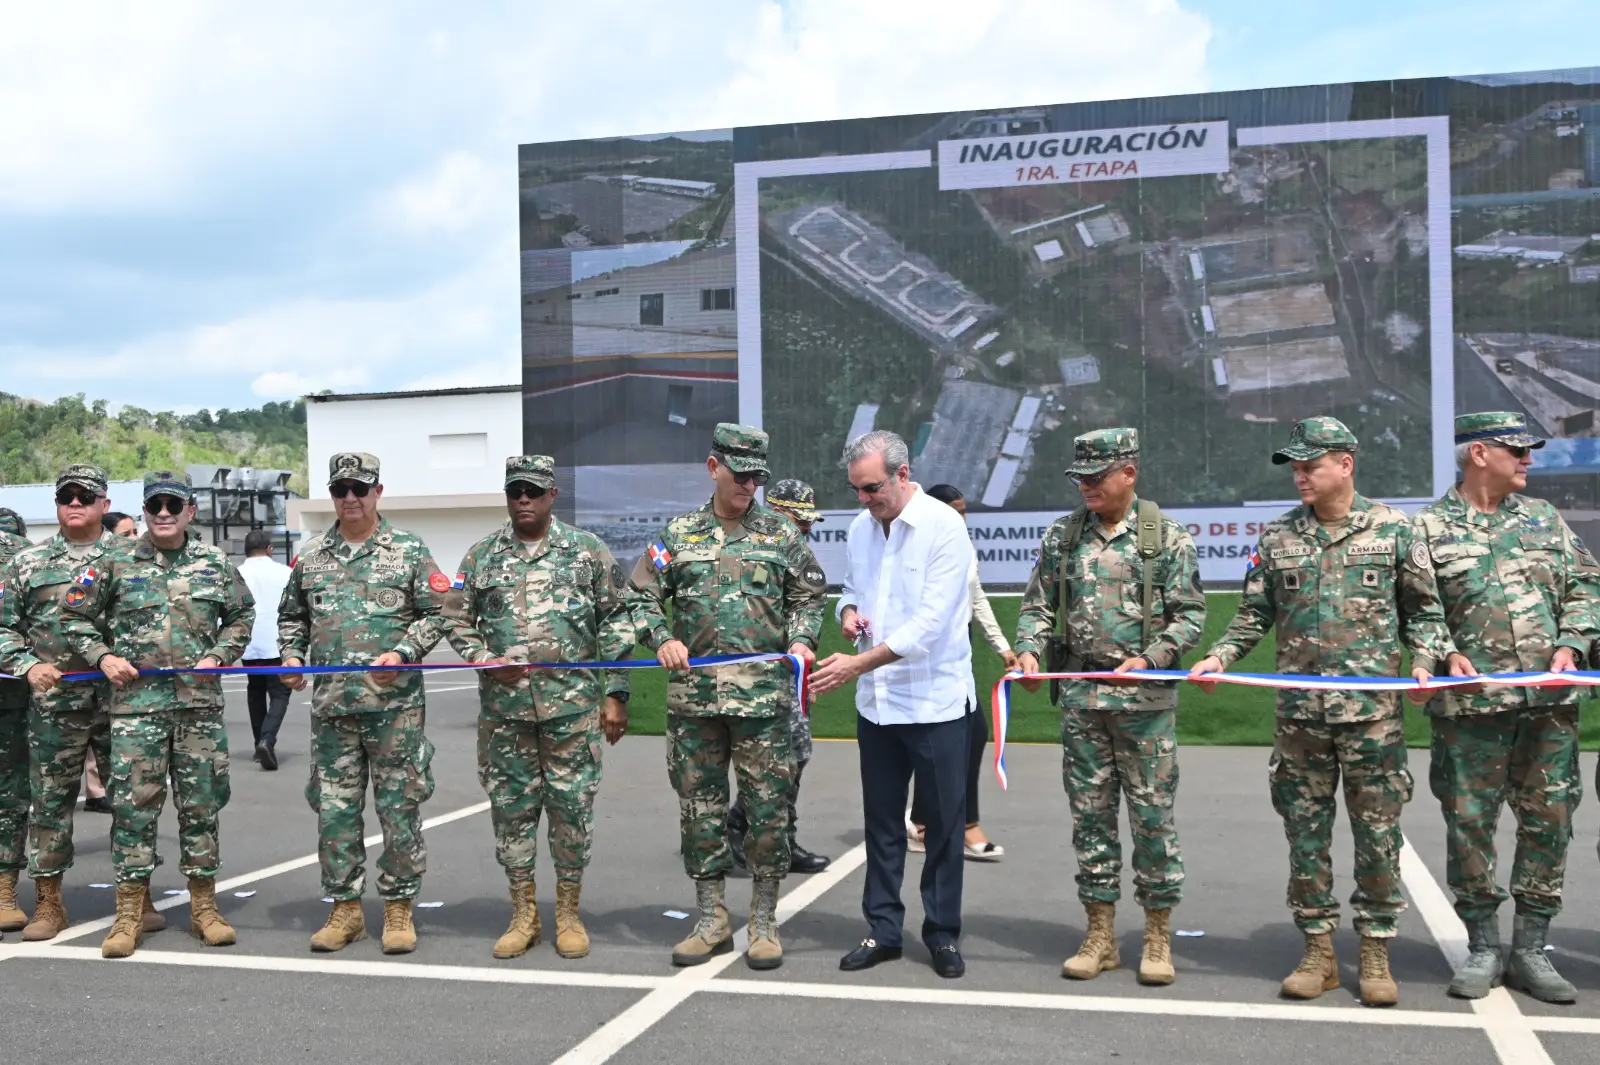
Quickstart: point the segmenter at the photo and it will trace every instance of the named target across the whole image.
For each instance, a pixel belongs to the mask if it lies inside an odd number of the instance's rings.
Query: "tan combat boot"
[[[590,951],[590,941],[579,911],[579,904],[582,882],[569,880],[557,880],[556,926],[557,930],[556,951],[563,958],[573,959],[585,957]]]
[[[509,888],[513,911],[509,927],[493,946],[493,957],[500,959],[508,959],[520,956],[541,941],[542,930],[535,897],[535,883],[530,881],[512,881]]]
[[[1296,999],[1316,999],[1325,991],[1340,987],[1340,975],[1330,933],[1305,933],[1305,953],[1297,968],[1282,982],[1281,991],[1284,996]]]
[[[366,933],[361,899],[336,901],[324,925],[311,939],[311,949],[315,952],[334,952],[342,949],[349,944],[365,938]]]
[[[1366,936],[1361,936],[1359,996],[1363,1004],[1370,1006],[1391,1006],[1398,1002],[1398,987],[1390,972],[1388,960],[1389,939]]]
[[[783,963],[783,953],[776,921],[776,911],[779,883],[776,879],[757,878],[753,884],[748,950],[746,954],[747,967],[757,970],[775,969]]]
[[[696,881],[697,904],[700,914],[697,924],[688,936],[673,948],[672,963],[678,966],[691,966],[706,963],[714,955],[730,949],[732,942],[730,919],[725,906],[725,882],[720,878]]]
[[[141,917],[144,899],[148,891],[148,884],[144,880],[117,883],[115,919],[102,945],[102,958],[123,958],[131,956],[142,940]]]
[[[56,876],[35,879],[36,905],[33,918],[23,929],[23,938],[27,941],[43,941],[52,939],[68,927],[68,917],[61,895],[62,877]]]
[[[0,932],[18,931],[23,929],[28,922],[27,914],[20,908],[16,892],[19,875],[17,870],[0,870]]]
[[[148,934],[161,931],[166,928],[166,921],[164,915],[156,909],[147,889],[141,919],[141,928],[144,933]]]
[[[1085,908],[1089,925],[1086,937],[1076,954],[1064,962],[1062,971],[1064,977],[1081,980],[1094,979],[1100,972],[1118,969],[1120,963],[1114,931],[1115,904],[1104,902],[1085,902]]]
[[[1146,909],[1146,921],[1142,954],[1137,978],[1139,983],[1150,985],[1169,985],[1175,980],[1175,972],[1171,957],[1170,937],[1171,933],[1170,919],[1171,909]]]
[[[202,940],[207,947],[231,945],[236,942],[236,932],[222,917],[216,903],[214,878],[192,878],[188,882],[191,904],[191,935]]]
[[[385,916],[382,937],[382,949],[385,954],[410,953],[416,949],[417,937],[412,918],[412,899],[384,899]]]

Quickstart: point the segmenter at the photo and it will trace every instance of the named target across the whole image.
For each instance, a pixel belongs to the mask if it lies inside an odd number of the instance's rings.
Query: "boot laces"
[[[1541,948],[1520,951],[1522,967],[1529,977],[1559,977],[1558,973],[1545,951]]]
[[[1319,974],[1323,971],[1324,959],[1324,953],[1319,943],[1308,943],[1301,962],[1297,967],[1296,972],[1303,973]]]
[[[403,905],[388,905],[385,911],[385,931],[391,931],[403,930],[407,923],[408,911]]]
[[[1386,954],[1370,947],[1362,951],[1361,960],[1361,977],[1375,979],[1384,978],[1387,974],[1387,961]]]
[[[1165,962],[1170,959],[1170,945],[1166,939],[1158,934],[1152,932],[1146,934],[1145,943],[1145,953],[1152,961]]]

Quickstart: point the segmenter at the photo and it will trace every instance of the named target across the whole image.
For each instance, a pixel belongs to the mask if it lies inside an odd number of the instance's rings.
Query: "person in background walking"
[[[246,666],[277,666],[282,664],[278,643],[278,607],[290,574],[289,567],[271,558],[271,535],[264,530],[252,530],[245,538],[246,559],[238,568],[256,603],[255,624],[241,663]],[[289,704],[290,689],[276,674],[250,674],[247,680],[247,703],[255,748],[254,757],[264,771],[275,771],[278,767],[275,751],[276,739]]]

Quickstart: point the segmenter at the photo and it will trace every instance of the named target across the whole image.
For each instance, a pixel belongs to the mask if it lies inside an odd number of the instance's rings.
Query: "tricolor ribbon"
[[[1108,671],[1037,673],[1028,678],[1042,680],[1104,680],[1181,681],[1194,679],[1198,683],[1217,683],[1280,689],[1385,692],[1433,691],[1479,684],[1530,687],[1600,686],[1600,672],[1591,671],[1533,672],[1509,672],[1466,677],[1439,676],[1422,683],[1412,678],[1298,675],[1294,674],[1210,673],[1193,679],[1186,670],[1129,670],[1125,674]],[[1003,790],[1008,786],[1005,759],[1006,732],[1009,720],[1009,684],[1024,678],[1020,671],[1004,674],[996,683],[992,695],[995,775]]]

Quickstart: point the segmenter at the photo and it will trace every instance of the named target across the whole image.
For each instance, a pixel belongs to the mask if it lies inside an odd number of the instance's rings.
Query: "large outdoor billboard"
[[[1145,443],[1140,489],[1194,531],[1206,579],[1236,580],[1260,526],[1293,500],[1288,474],[1268,461],[1295,419],[1328,412],[1343,419],[1362,439],[1357,482],[1365,494],[1411,507],[1442,493],[1454,479],[1451,417],[1458,409],[1517,409],[1551,438],[1529,490],[1557,500],[1581,527],[1600,504],[1600,67],[1538,73],[1320,86],[526,145],[519,149],[526,444],[561,463],[568,513],[628,554],[667,516],[705,501],[710,427],[723,419],[757,424],[772,434],[774,475],[810,481],[830,519],[812,533],[820,560],[833,572],[854,500],[837,461],[844,442],[866,428],[892,428],[910,441],[918,481],[955,484],[966,496],[985,581],[1024,581],[1043,528],[1078,501],[1063,473],[1075,434],[1116,424],[1137,426]]]

